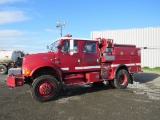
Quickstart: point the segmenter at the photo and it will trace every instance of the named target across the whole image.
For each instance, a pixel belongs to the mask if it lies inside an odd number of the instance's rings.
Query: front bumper
[[[14,87],[23,86],[24,85],[24,81],[21,70],[20,68],[12,68],[8,70],[8,75],[6,79],[6,81],[7,85],[13,88]]]
[[[6,81],[8,86],[10,87],[14,87],[23,86],[24,84],[24,80],[22,76],[20,75],[15,75],[17,76],[11,75],[13,76],[7,76]]]

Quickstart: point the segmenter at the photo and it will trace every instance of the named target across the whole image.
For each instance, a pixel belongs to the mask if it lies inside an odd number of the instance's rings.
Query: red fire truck
[[[13,68],[8,71],[8,75],[6,79],[7,85],[11,87],[15,87],[22,86],[25,84],[31,85],[32,96],[38,101],[43,102],[56,99],[60,90],[65,86],[69,86],[79,84],[101,83],[105,81],[109,83],[116,88],[121,89],[126,88],[129,83],[133,84],[133,73],[140,72],[141,70],[141,57],[140,48],[136,48],[136,46],[132,45],[114,44],[112,39],[99,38],[93,39],[72,38],[72,35],[67,35],[62,37],[51,44],[49,48],[49,52],[45,53],[41,53],[29,55],[24,57],[23,60],[22,69],[17,68]]]

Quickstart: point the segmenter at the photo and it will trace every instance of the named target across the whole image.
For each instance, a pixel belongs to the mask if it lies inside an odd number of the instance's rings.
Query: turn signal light
[[[28,69],[24,69],[23,72],[23,74],[28,75],[32,72]]]

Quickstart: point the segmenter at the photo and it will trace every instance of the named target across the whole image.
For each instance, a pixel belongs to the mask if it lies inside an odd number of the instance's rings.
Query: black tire
[[[122,69],[118,71],[117,74],[116,79],[114,81],[114,86],[119,89],[123,89],[127,88],[129,80],[130,80],[129,74],[126,70]]]
[[[7,68],[5,65],[0,65],[0,74],[4,75],[5,74],[6,74],[8,69]]]
[[[40,102],[44,102],[56,99],[57,95],[58,97],[59,90],[59,86],[57,80],[52,76],[48,75],[45,75],[41,76],[35,79],[32,85],[32,95],[36,100]]]
[[[114,81],[115,80],[109,80],[109,85],[113,88],[115,88]]]

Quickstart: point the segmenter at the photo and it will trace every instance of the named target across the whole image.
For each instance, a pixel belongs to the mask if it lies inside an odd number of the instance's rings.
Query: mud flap
[[[133,74],[129,74],[130,78],[129,83],[132,84],[133,84],[134,79],[134,75]]]

